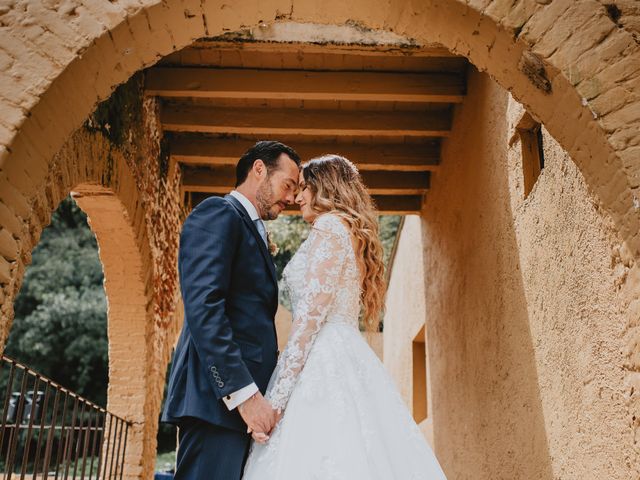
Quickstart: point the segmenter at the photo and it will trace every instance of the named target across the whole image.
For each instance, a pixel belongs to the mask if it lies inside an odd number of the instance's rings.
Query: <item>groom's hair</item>
[[[299,166],[301,162],[299,155],[292,148],[277,141],[258,141],[255,145],[248,149],[240,159],[236,167],[236,187],[242,184],[247,178],[249,172],[256,160],[261,159],[265,164],[269,173],[278,168],[278,160],[281,154],[286,154]]]

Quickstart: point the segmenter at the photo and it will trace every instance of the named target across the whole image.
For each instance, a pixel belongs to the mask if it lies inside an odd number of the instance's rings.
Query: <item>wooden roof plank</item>
[[[292,146],[304,161],[325,154],[333,153],[341,155],[351,160],[362,170],[436,171],[439,161],[440,151],[439,142],[432,142],[423,145],[403,144],[340,144],[329,141],[312,143],[311,142],[287,142]],[[235,166],[240,156],[254,144],[255,140],[230,137],[211,138],[200,136],[193,138],[176,137],[171,139],[170,148],[170,154],[173,161],[187,165],[196,166]]]
[[[362,171],[361,175],[365,184],[372,195],[422,195],[428,190],[430,182],[430,172],[396,172]],[[184,191],[224,194],[232,190],[235,185],[235,172],[233,168],[226,167],[218,168],[200,168],[182,167],[182,187]]]
[[[231,98],[288,99],[310,101],[349,101],[431,103],[462,103],[465,93],[464,77],[455,74],[425,73],[347,72],[332,72],[277,70],[185,68],[152,68],[146,72],[145,91],[146,95],[176,98],[201,98],[216,99]]]
[[[374,195],[373,199],[377,207],[380,214],[406,215],[411,214],[420,214],[423,202],[424,196],[420,195],[388,196],[378,196]],[[224,194],[215,194],[200,192],[190,192],[192,207],[194,207],[203,200],[211,196],[220,196]],[[290,215],[299,215],[300,211],[298,205],[291,205],[282,213]]]
[[[447,109],[421,112],[385,111],[340,111],[322,110],[249,108],[239,109],[193,106],[169,106],[162,109],[161,120],[164,131],[266,136],[276,137],[290,135],[370,137],[374,136],[411,137],[445,137],[449,135],[451,126],[451,112]]]

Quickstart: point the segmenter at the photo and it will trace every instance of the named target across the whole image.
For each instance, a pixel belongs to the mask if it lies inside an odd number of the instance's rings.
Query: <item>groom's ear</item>
[[[262,159],[257,159],[253,164],[252,169],[256,176],[260,179],[265,178],[267,175],[267,168],[265,164]]]

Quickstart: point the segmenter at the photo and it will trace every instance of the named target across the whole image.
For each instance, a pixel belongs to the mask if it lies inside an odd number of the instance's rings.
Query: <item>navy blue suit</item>
[[[174,355],[162,420],[179,425],[180,441],[176,479],[239,480],[250,437],[246,433],[246,425],[236,410],[229,411],[222,398],[254,382],[264,394],[277,360],[277,341],[274,319],[278,304],[277,278],[271,255],[242,204],[228,194],[225,198],[211,197],[200,203],[188,216],[181,232],[179,256],[179,274],[184,307],[184,324]]]

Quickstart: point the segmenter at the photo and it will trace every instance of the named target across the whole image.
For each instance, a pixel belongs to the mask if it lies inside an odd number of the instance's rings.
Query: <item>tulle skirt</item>
[[[377,357],[356,328],[348,324],[327,322],[318,335],[285,410],[284,415],[267,444],[253,444],[244,472],[243,480],[440,480],[446,478],[436,458],[402,400],[392,380]]]

